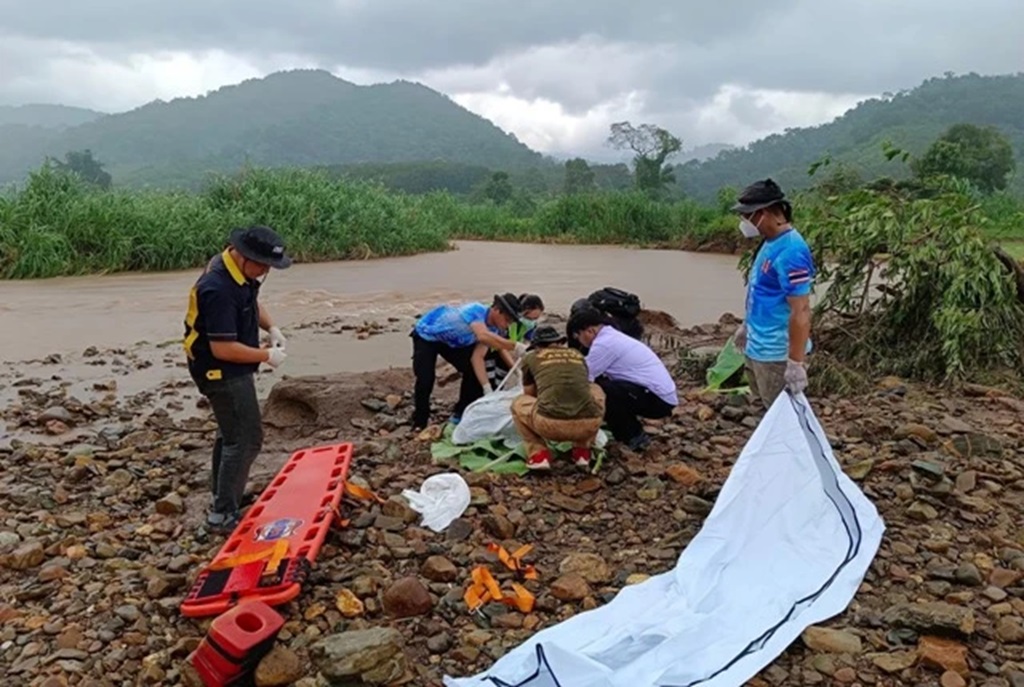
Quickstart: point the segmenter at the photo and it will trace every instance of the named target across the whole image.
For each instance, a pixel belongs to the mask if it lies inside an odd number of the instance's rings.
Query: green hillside
[[[19,180],[47,156],[61,157],[69,150],[90,149],[112,174],[116,185],[173,185],[195,183],[209,171],[234,171],[245,163],[264,166],[310,166],[421,161],[441,161],[509,168],[533,166],[543,157],[486,120],[425,86],[404,82],[359,87],[320,70],[294,70],[221,88],[205,96],[156,101],[126,113],[106,116],[50,136],[0,137],[0,182]]]
[[[895,163],[888,164],[879,149],[886,140],[914,154],[921,154],[948,126],[963,122],[997,127],[1010,139],[1016,154],[1019,171],[1011,186],[1016,192],[1024,189],[1024,75],[984,76],[971,74],[929,79],[915,89],[865,101],[832,122],[815,127],[795,129],[757,141],[744,148],[724,151],[711,160],[684,165],[676,170],[682,192],[699,199],[711,200],[723,186],[741,187],[752,180],[771,176],[785,188],[797,188],[811,183],[806,171],[810,164],[829,153],[835,161],[849,163],[867,179],[883,175],[899,176],[905,168]]]

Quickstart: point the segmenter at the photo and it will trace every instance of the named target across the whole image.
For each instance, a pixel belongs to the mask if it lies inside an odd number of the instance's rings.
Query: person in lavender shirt
[[[632,451],[643,451],[651,442],[639,418],[657,419],[669,417],[678,403],[678,394],[675,383],[667,369],[655,352],[642,342],[617,330],[606,316],[596,310],[583,309],[570,317],[567,327],[567,336],[587,350],[586,360],[590,380],[598,384],[606,394],[605,421],[615,439],[626,444]]]

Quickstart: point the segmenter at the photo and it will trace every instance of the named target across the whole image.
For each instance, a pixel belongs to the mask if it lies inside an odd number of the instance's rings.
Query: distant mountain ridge
[[[949,74],[927,80],[916,88],[864,101],[831,122],[814,127],[793,129],[766,137],[745,147],[723,151],[710,160],[688,163],[677,168],[676,175],[682,193],[707,201],[713,200],[718,190],[726,186],[740,188],[754,180],[771,176],[786,189],[805,187],[815,181],[807,175],[808,166],[828,153],[835,162],[844,163],[859,171],[865,179],[886,175],[899,176],[906,173],[905,167],[885,161],[880,146],[886,140],[914,154],[921,154],[947,128],[960,122],[995,126],[1007,136],[1013,145],[1018,163],[1018,171],[1011,188],[1019,192],[1024,190],[1024,74],[983,76],[973,73],[960,76]]]
[[[202,96],[152,102],[125,113],[108,114],[57,105],[0,106],[0,184],[20,180],[49,156],[61,158],[68,151],[90,148],[119,185],[198,186],[208,172],[234,172],[246,164],[329,168],[382,178],[393,176],[388,167],[408,178],[399,185],[412,189],[477,184],[492,170],[512,171],[518,187],[535,192],[558,192],[564,176],[562,163],[532,150],[513,135],[426,86],[405,81],[365,86],[353,84],[322,70],[292,70],[225,86]],[[714,143],[682,151],[675,161],[678,194],[712,202],[722,187],[740,188],[755,179],[771,176],[788,190],[812,185],[807,168],[825,155],[860,172],[865,179],[906,173],[905,167],[883,158],[880,145],[887,140],[918,155],[949,126],[963,122],[996,126],[1010,138],[1018,160],[1018,171],[1010,189],[1024,190],[1024,74],[990,76],[946,74],[904,91],[866,100],[829,123],[775,134],[740,148]],[[616,173],[602,188],[622,188],[631,182],[624,165],[602,165],[600,169]]]
[[[543,157],[484,118],[461,107],[446,96],[424,86],[404,81],[366,86],[355,85],[322,70],[292,70],[223,87],[204,96],[176,98],[168,102],[157,100],[125,113],[102,116],[63,130],[27,136],[21,123],[0,127],[0,182],[19,179],[42,162],[45,156],[61,157],[69,150],[90,149],[113,175],[115,184],[162,183],[179,178],[191,178],[206,171],[234,171],[244,164],[275,166],[307,166],[436,160],[512,168],[536,165]]]
[[[6,125],[35,126],[50,129],[61,129],[81,125],[98,119],[107,115],[90,109],[62,105],[42,104],[27,104],[16,106],[0,106],[0,126]]]

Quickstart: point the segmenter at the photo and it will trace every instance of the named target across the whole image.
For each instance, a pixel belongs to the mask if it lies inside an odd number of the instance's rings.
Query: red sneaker
[[[572,458],[573,462],[576,467],[585,469],[589,467],[591,460],[591,450],[588,448],[584,448],[574,447],[572,450]]]
[[[549,470],[550,466],[551,454],[549,450],[542,450],[528,457],[526,464],[529,470]]]

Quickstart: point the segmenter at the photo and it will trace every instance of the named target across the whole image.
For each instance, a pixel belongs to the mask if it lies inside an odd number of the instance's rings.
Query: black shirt
[[[232,363],[215,358],[210,348],[210,341],[236,341],[252,347],[259,347],[259,309],[257,300],[260,283],[245,277],[226,251],[211,260],[203,274],[191,289],[185,323],[185,337],[184,342],[190,373],[197,382],[212,381],[256,372],[259,363]]]

